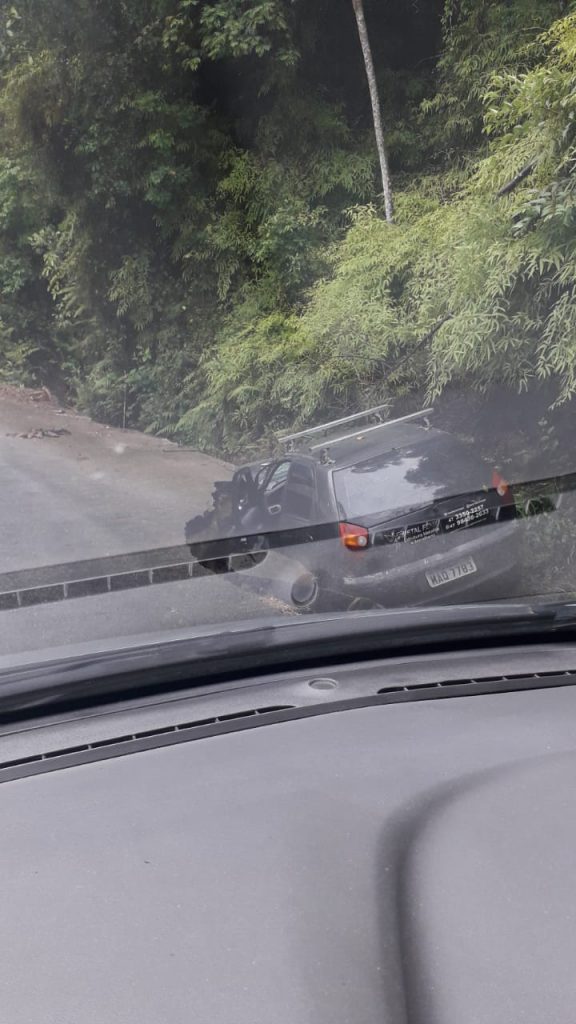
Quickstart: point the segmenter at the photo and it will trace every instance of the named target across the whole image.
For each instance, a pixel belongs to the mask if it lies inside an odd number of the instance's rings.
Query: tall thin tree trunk
[[[386,220],[391,223],[393,219],[393,202],[388,161],[384,136],[379,95],[371,47],[364,12],[363,0],[352,0],[355,15],[364,59],[371,100],[375,135],[381,171]]]

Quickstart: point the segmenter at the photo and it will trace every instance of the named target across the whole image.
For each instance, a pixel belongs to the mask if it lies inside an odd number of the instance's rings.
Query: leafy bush
[[[482,392],[498,386],[551,393],[551,403],[567,403],[576,389],[575,241],[574,160],[576,14],[559,17],[557,0],[448,0],[425,6],[365,1],[379,75],[396,195],[396,224],[383,221],[366,86],[350,0],[126,0],[122,3],[19,0],[0,23],[0,134],[4,146],[0,167],[0,359],[4,376],[59,385],[96,417],[164,433],[229,453],[252,450],[284,429],[379,401],[404,402],[438,395],[456,381]]]

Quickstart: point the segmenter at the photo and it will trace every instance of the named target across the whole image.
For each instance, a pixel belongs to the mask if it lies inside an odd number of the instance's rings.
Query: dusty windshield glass
[[[554,0],[392,0],[78,0],[13,0],[0,12],[0,656],[244,621],[351,611],[573,595],[576,552],[574,478],[576,208],[574,192],[576,12]]]

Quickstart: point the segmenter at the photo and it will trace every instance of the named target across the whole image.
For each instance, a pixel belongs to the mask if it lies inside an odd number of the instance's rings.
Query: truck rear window
[[[385,453],[379,453],[355,465],[336,470],[333,475],[336,496],[341,515],[350,520],[423,506],[440,499],[480,490],[490,484],[490,474],[485,464],[475,454],[453,439],[441,437],[420,444]]]

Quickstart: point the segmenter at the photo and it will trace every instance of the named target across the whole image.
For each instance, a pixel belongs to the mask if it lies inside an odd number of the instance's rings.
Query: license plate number
[[[428,584],[432,589],[458,580],[477,572],[477,567],[474,561],[470,558],[456,565],[425,573]]]

